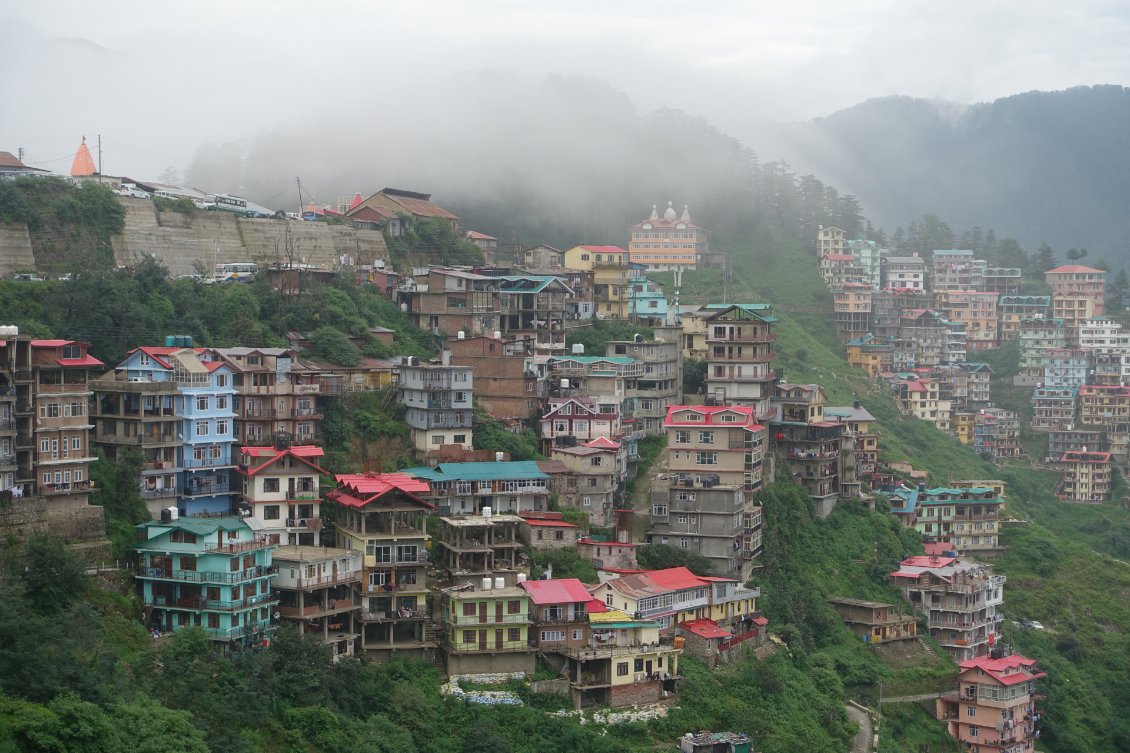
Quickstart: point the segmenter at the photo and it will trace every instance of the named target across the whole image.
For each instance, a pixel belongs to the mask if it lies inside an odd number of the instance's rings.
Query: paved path
[[[859,725],[859,731],[854,738],[852,742],[851,753],[870,753],[873,732],[870,718],[867,712],[852,704],[845,704],[845,709],[849,717]]]
[[[882,704],[902,703],[910,703],[936,699],[947,693],[931,693],[906,696],[892,697],[884,697],[881,701]],[[950,694],[955,691],[949,691]]]

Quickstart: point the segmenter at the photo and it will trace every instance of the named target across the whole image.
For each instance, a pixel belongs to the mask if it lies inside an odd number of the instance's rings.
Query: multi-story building
[[[874,288],[869,283],[847,282],[832,288],[834,301],[833,305],[837,334],[843,340],[853,340],[867,334],[871,327],[871,301]]]
[[[828,599],[832,606],[852,632],[869,644],[887,643],[895,641],[918,639],[917,620],[913,614],[907,615],[895,610],[895,605],[842,597],[833,597]]]
[[[662,480],[654,481],[651,492],[651,527],[647,534],[647,542],[671,545],[705,557],[710,563],[714,574],[745,582],[752,576],[754,559],[760,555],[762,547],[761,519],[763,510],[737,485],[716,485],[710,480],[683,477],[672,483]]]
[[[936,702],[936,717],[946,724],[950,735],[964,745],[964,749],[973,753],[1032,753],[1039,736],[1038,725],[1041,715],[1037,702],[1037,681],[1047,676],[1036,668],[1034,661],[1017,654],[1006,655],[997,648],[991,655],[978,657],[961,662],[957,692],[940,697]]]
[[[994,292],[1002,296],[1018,296],[1023,288],[1023,270],[1018,268],[987,266],[981,270],[981,278],[979,289]]]
[[[532,675],[536,661],[536,649],[529,639],[531,620],[531,602],[528,592],[516,585],[507,586],[502,579],[483,578],[480,582],[468,584],[459,589],[449,588],[441,592],[441,625],[439,636],[447,671],[450,675],[489,673],[522,672]]]
[[[630,287],[629,296],[629,318],[636,322],[651,326],[662,326],[668,321],[670,310],[667,298],[660,283],[646,278],[633,270],[629,283]]]
[[[889,256],[884,260],[883,269],[883,287],[887,288],[906,289],[925,291],[927,266],[925,261],[915,253],[911,256]]]
[[[862,283],[865,271],[852,254],[828,254],[820,256],[819,263],[819,270],[825,284],[830,288],[834,289],[849,283]]]
[[[524,572],[525,546],[521,536],[523,518],[516,515],[487,513],[480,515],[440,516],[436,528],[436,565],[453,585],[475,585],[487,578],[500,578],[509,586],[518,585],[520,573]]]
[[[579,395],[572,397],[556,397],[547,399],[546,411],[540,421],[540,435],[544,444],[543,452],[549,452],[552,447],[571,447],[600,438],[609,439],[619,436],[622,432],[620,406],[618,402],[601,403],[590,397]]]
[[[275,545],[239,517],[175,518],[166,511],[163,520],[137,525],[139,543],[134,547],[139,559],[137,573],[147,626],[166,633],[192,626],[201,627],[212,641],[249,645],[257,643],[273,631],[272,612],[279,599],[272,593],[272,579],[278,569],[271,560]]]
[[[558,269],[564,267],[564,255],[562,251],[544,243],[522,250],[521,265],[525,268],[531,270]]]
[[[873,241],[857,239],[844,241],[844,252],[852,255],[863,271],[863,282],[870,284],[873,288],[877,288],[882,284],[881,273],[882,260],[888,254],[887,249],[881,248]]]
[[[273,442],[276,435],[284,433],[290,435],[295,444],[311,444],[320,442],[319,424],[323,416],[317,402],[321,387],[317,369],[299,358],[297,351],[283,348],[239,348],[212,348],[213,355],[231,370],[235,393],[232,404],[234,412],[233,437],[236,445],[259,445]]]
[[[901,411],[905,414],[933,423],[939,430],[948,432],[950,428],[951,401],[940,398],[940,382],[932,378],[915,379],[895,381],[894,387]]]
[[[181,347],[135,348],[114,370],[94,382],[95,439],[112,457],[126,446],[140,446],[144,455],[141,483],[142,493],[155,517],[163,507],[175,505],[183,517],[231,513],[233,496],[238,491],[232,483],[235,465],[232,456],[234,407],[233,372],[209,350]]]
[[[930,279],[932,291],[957,291],[978,289],[983,283],[983,273],[987,265],[985,260],[974,258],[973,250],[935,250],[931,253],[932,259]]]
[[[447,347],[451,352],[451,364],[466,367],[473,373],[474,398],[488,414],[510,425],[517,425],[527,420],[538,411],[539,401],[547,395],[547,383],[532,364],[536,352],[532,340],[505,340],[492,334],[462,339],[448,339]]]
[[[1000,340],[1005,341],[1018,339],[1022,320],[1035,320],[1051,318],[1051,296],[1012,295],[1002,294],[998,302],[998,316],[1000,324]]]
[[[403,357],[400,372],[400,400],[407,408],[405,423],[410,427],[413,444],[420,453],[438,450],[445,445],[457,445],[467,450],[472,449],[473,434],[472,429],[473,420],[472,407],[474,374],[471,366],[452,365],[450,351],[443,351],[440,363],[422,363],[418,357]]]
[[[931,308],[934,304],[934,297],[922,289],[885,288],[877,290],[872,294],[872,334],[880,338],[898,336],[904,312]]]
[[[761,594],[758,588],[748,588],[729,578],[696,576],[683,566],[622,576],[605,582],[592,591],[593,597],[607,606],[646,620],[655,620],[665,634],[681,622],[705,619],[726,625],[741,623],[751,619],[757,612],[756,600]]]
[[[361,607],[360,619],[361,645],[367,656],[385,660],[393,656],[425,658],[433,652],[436,644],[428,606],[428,570],[430,537],[426,530],[426,519],[436,508],[423,497],[429,492],[428,484],[400,473],[342,474],[335,477],[339,487],[326,495],[334,503],[333,520],[337,543],[349,551],[363,553],[358,588]]]
[[[553,397],[589,396],[602,406],[618,405],[622,429],[626,432],[635,430],[635,397],[639,379],[644,374],[644,364],[629,356],[587,356],[578,354],[549,357],[547,364],[551,381],[549,394]]]
[[[1048,451],[1044,462],[1051,465],[1057,464],[1065,452],[1086,451],[1102,451],[1106,449],[1104,432],[1099,429],[1059,429],[1048,431]]]
[[[1017,375],[1013,379],[1013,385],[1035,387],[1043,384],[1045,364],[1045,351],[1063,349],[1068,341],[1063,320],[1039,317],[1030,319],[1024,319],[1019,322],[1017,334],[1020,342],[1020,356]]]
[[[1078,387],[1038,387],[1034,392],[1031,400],[1033,411],[1031,426],[1035,431],[1049,431],[1065,429],[1076,422],[1078,399]]]
[[[993,460],[1004,460],[1021,457],[1022,451],[1019,442],[1019,416],[1014,412],[998,408],[986,408],[976,412],[974,431],[974,449],[981,454]]]
[[[953,557],[919,556],[906,558],[890,577],[892,583],[915,608],[926,616],[929,633],[956,663],[988,654],[991,635],[997,638],[998,627],[1004,616],[997,610],[1003,602],[1003,588],[1006,580],[1005,576],[992,574],[989,567]]]
[[[896,349],[903,343],[907,343],[912,353],[912,359],[914,367],[933,367],[942,363],[949,348],[951,330],[945,318],[937,312],[929,309],[908,309],[901,313],[897,336]]]
[[[957,365],[966,373],[968,388],[967,403],[974,405],[987,405],[991,400],[991,386],[993,371],[989,364],[982,362],[974,362],[964,361]]]
[[[487,508],[494,512],[516,515],[521,512],[542,511],[548,508],[549,476],[540,469],[535,461],[497,461],[493,462],[466,462],[442,463],[434,467],[418,467],[403,469],[403,473],[427,482],[431,486],[426,498],[437,505],[441,514],[464,515],[480,514]]]
[[[523,523],[520,528],[520,534],[523,542],[527,547],[536,552],[570,549],[576,549],[578,537],[578,525],[565,521],[563,512],[540,512],[538,513],[526,513],[521,516]]]
[[[237,473],[244,478],[240,507],[262,523],[261,534],[270,537],[273,543],[294,546],[318,547],[322,544],[321,537],[324,522],[321,513],[320,476],[327,473],[316,462],[325,454],[320,447],[308,445],[291,445],[284,437],[273,446],[241,448]]]
[[[635,420],[634,429],[647,435],[660,433],[669,406],[682,402],[683,382],[683,372],[681,354],[681,328],[655,328],[655,339],[649,341],[640,336],[631,341],[612,341],[606,344],[606,352],[608,356],[622,357],[627,356],[642,364],[642,373],[636,380],[634,388],[629,388],[629,396],[632,400],[632,414]]]
[[[880,433],[877,427],[877,419],[857,400],[850,406],[824,406],[823,411],[824,420],[839,422],[845,426],[843,436],[854,440],[855,448],[856,474],[859,479],[868,479],[875,470],[878,459]]]
[[[500,329],[500,282],[497,278],[462,269],[439,267],[430,267],[403,284],[397,294],[399,303],[407,307],[407,314],[416,326],[437,335],[453,335],[462,331],[468,336],[477,336],[492,333]]]
[[[1061,480],[1057,488],[1057,493],[1062,501],[1082,503],[1099,503],[1108,501],[1110,496],[1112,471],[1111,452],[1081,451],[1066,451],[1060,458],[1059,466],[1062,472]]]
[[[600,318],[627,319],[629,305],[631,272],[628,251],[617,246],[601,246],[583,245],[567,249],[564,254],[566,268],[573,270],[591,271],[593,275],[592,288],[594,315]]]
[[[844,488],[845,475],[855,479],[854,441],[849,440],[852,450],[850,474],[845,472],[845,424],[824,418],[823,411],[827,400],[822,388],[817,385],[799,385],[780,383],[775,387],[774,406],[774,417],[770,422],[770,447],[793,481],[804,487],[815,504],[815,515],[822,518],[828,516],[842,493],[850,493],[859,489]]]
[[[771,330],[776,318],[771,315],[767,306],[738,304],[721,308],[706,318],[707,369],[705,390],[716,405],[742,405],[754,408],[756,418],[763,418],[769,415],[776,376],[770,364],[775,357],[774,347],[775,337]]]
[[[927,542],[947,543],[962,551],[992,551],[998,549],[998,520],[1004,497],[996,490],[988,486],[927,488],[920,486],[915,489],[904,488],[895,491],[888,499],[892,512],[907,526],[916,528]]]
[[[1091,305],[1082,307],[1091,312],[1077,321],[1103,314],[1105,301],[1105,271],[1079,265],[1064,265],[1045,272],[1045,280],[1052,290],[1053,308],[1057,305],[1056,298],[1066,301],[1071,299],[1088,301]],[[1059,318],[1068,318],[1053,314]],[[1074,310],[1081,310],[1079,306]]]
[[[1050,387],[1080,387],[1086,383],[1090,363],[1087,352],[1079,349],[1063,348],[1043,350],[1042,355],[1044,366],[1043,386]]]
[[[1079,347],[1084,350],[1103,353],[1123,352],[1130,349],[1130,333],[1124,333],[1121,323],[1108,317],[1096,317],[1081,322],[1079,329]]]
[[[628,249],[629,259],[633,263],[645,265],[649,271],[669,271],[677,269],[696,269],[700,258],[709,251],[707,231],[691,221],[688,207],[684,206],[682,214],[678,216],[670,201],[661,217],[658,212],[657,207],[653,206],[650,216],[645,220],[631,227]]]
[[[591,524],[606,527],[612,523],[614,510],[627,478],[627,450],[621,443],[601,436],[590,441],[568,446],[554,446],[550,452],[549,459],[560,461],[566,468],[563,487],[558,491],[558,506],[585,512]]]
[[[559,352],[565,349],[565,323],[567,316],[567,300],[576,294],[560,277],[547,275],[508,275],[496,278],[499,282],[499,298],[500,304],[499,327],[506,339],[520,339],[533,340],[536,349],[546,352]]]
[[[866,334],[861,337],[849,341],[846,346],[847,359],[850,366],[863,369],[873,379],[878,378],[880,374],[891,372],[893,367],[893,353],[894,349],[893,338],[888,336],[880,338],[870,334]]]
[[[1121,384],[1130,383],[1130,347],[1123,351],[1107,352],[1089,351],[1090,370],[1088,374],[1088,382],[1092,384]]]
[[[357,641],[361,634],[360,618],[361,606],[362,551],[314,546],[294,545],[280,547],[274,551],[273,564],[278,571],[272,583],[280,601],[276,609],[281,621],[292,624],[295,629],[318,637],[332,649],[334,661],[342,657],[355,655]]]
[[[999,324],[997,311],[998,293],[978,291],[968,289],[956,290],[942,290],[937,293],[939,304],[946,319],[965,325],[967,348],[974,350],[985,350],[995,348],[999,342]]]
[[[590,632],[588,609],[592,596],[580,580],[572,578],[521,581],[518,586],[528,593],[531,604],[530,617],[533,624],[533,643],[542,654],[558,654],[565,649],[575,649],[588,645]]]
[[[819,256],[823,256],[831,254],[841,254],[845,253],[846,241],[846,234],[844,230],[833,226],[826,227],[820,226],[818,230],[817,239],[817,252]]]
[[[955,439],[961,444],[965,446],[970,446],[974,443],[975,421],[975,413],[971,411],[963,409],[952,409],[950,422],[951,426],[951,431]]]
[[[670,476],[676,483],[689,479],[700,484],[705,479],[716,485],[731,485],[739,487],[751,495],[762,489],[766,428],[757,422],[752,408],[745,406],[670,406],[664,425],[667,435],[667,465]]]

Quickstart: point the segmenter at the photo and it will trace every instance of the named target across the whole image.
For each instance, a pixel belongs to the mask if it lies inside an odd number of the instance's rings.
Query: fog
[[[1128,80],[1127,8],[1116,2],[1039,3],[815,2],[788,4],[771,1],[695,3],[649,0],[529,3],[513,0],[413,3],[255,1],[224,3],[64,2],[9,4],[0,14],[4,29],[0,150],[23,151],[28,163],[64,173],[83,134],[95,148],[100,134],[103,173],[207,182],[207,190],[241,192],[271,207],[297,205],[296,176],[312,197],[322,202],[391,185],[450,194],[504,189],[514,177],[556,188],[547,204],[589,189],[577,164],[621,164],[627,178],[638,155],[616,138],[597,143],[592,136],[666,106],[705,118],[770,160],[780,155],[766,125],[821,117],[871,97],[901,94],[969,103],[1029,90]]]

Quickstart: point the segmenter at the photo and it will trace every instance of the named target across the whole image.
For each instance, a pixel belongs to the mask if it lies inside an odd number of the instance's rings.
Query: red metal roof
[[[714,638],[726,638],[731,637],[731,633],[728,631],[719,627],[713,620],[705,619],[697,620],[679,623],[677,627],[684,629],[701,637],[709,639]]]
[[[688,405],[674,405],[668,407],[667,415],[664,420],[664,428],[679,426],[725,426],[742,427],[757,430],[765,428],[755,422],[755,418],[752,407],[746,406],[710,406]],[[675,414],[689,411],[700,415],[703,420],[697,421],[678,421],[673,418]],[[715,421],[715,417],[724,413],[736,413],[745,420],[730,422]]]
[[[273,447],[246,447],[242,449],[242,453],[258,458],[270,458],[270,460],[248,468],[247,475],[252,476],[269,467],[275,460],[288,455],[293,456],[320,473],[328,473],[309,458],[324,456],[322,448],[312,445],[299,445],[279,450]]]
[[[497,238],[490,236],[486,234],[475,231],[467,231],[467,237],[473,240],[497,240]]]
[[[353,507],[361,507],[391,491],[397,490],[406,494],[423,505],[435,509],[434,505],[418,497],[417,494],[426,494],[431,490],[428,483],[402,473],[383,473],[381,474],[339,474],[334,477],[341,487],[327,495],[342,504]]]
[[[934,568],[945,567],[952,564],[956,561],[956,557],[946,556],[915,555],[904,559],[900,564],[904,566],[913,567]]]
[[[754,624],[761,626],[765,626],[769,624],[768,618],[762,616],[760,617],[755,617],[753,620]]]
[[[620,443],[606,437],[598,437],[588,442],[582,443],[582,446],[586,447],[602,449],[618,449],[622,446]]]
[[[538,527],[550,527],[573,528],[578,527],[574,524],[570,523],[561,520],[533,519],[526,518],[524,521],[527,525]]]
[[[598,246],[594,245],[583,245],[582,248],[593,253],[616,254],[627,254],[626,250],[620,247],[611,245]]]
[[[31,347],[60,347],[71,344],[74,341],[59,339],[44,339],[40,340],[31,340]]]
[[[1102,270],[1097,269],[1081,265],[1064,265],[1048,271],[1044,274],[1071,273],[1101,273]]]
[[[88,354],[80,358],[62,358],[56,359],[56,363],[61,366],[68,367],[90,366],[92,367],[105,365],[102,361]]]
[[[1045,673],[1034,670],[1035,661],[1018,654],[1012,654],[999,659],[993,659],[987,656],[983,656],[964,661],[959,665],[962,670],[979,669],[988,674],[1003,685],[1011,685],[1044,677]]]
[[[609,611],[609,607],[603,602],[597,599],[592,599],[586,603],[586,612],[590,614],[596,613],[600,613]]]
[[[526,581],[520,584],[530,596],[532,602],[538,605],[568,603],[586,603],[592,600],[592,596],[580,580],[575,578],[557,579]]]

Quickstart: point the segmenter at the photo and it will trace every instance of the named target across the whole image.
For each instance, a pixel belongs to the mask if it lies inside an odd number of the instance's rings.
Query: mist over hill
[[[1115,268],[1130,261],[1130,212],[1130,90],[1121,86],[1093,86],[1053,92],[1030,92],[971,106],[903,97],[876,98],[807,124],[776,128],[772,134],[760,132],[761,143],[803,173],[812,171],[841,190],[858,195],[872,220],[890,230],[931,211],[955,227],[993,227],[999,235],[1015,237],[1030,251],[1045,241],[1061,254],[1069,247],[1087,247],[1093,260],[1105,257]]]

